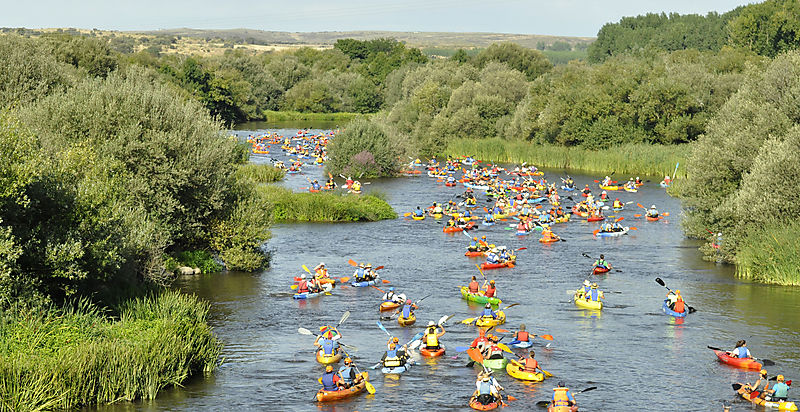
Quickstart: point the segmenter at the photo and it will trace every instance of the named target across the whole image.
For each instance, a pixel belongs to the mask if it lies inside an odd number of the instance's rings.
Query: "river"
[[[621,214],[624,223],[639,229],[619,238],[594,238],[591,233],[598,225],[579,220],[553,228],[566,242],[540,245],[537,235],[519,238],[500,224],[475,231],[493,243],[519,249],[517,268],[486,271],[496,282],[504,304],[521,303],[507,311],[506,329],[512,330],[524,322],[532,333],[554,335],[554,342],[537,339],[534,348],[541,366],[556,376],[541,383],[527,383],[510,378],[503,372],[496,373],[507,394],[516,397],[504,411],[543,410],[533,404],[549,398],[556,383],[562,379],[574,391],[595,385],[599,389],[576,396],[582,411],[721,411],[723,402],[731,402],[733,411],[748,411],[757,408],[733,397],[732,382],[755,380],[757,374],[720,364],[707,345],[732,349],[736,339],[746,339],[754,356],[775,360],[778,365],[767,368],[771,376],[782,372],[788,379],[799,378],[800,306],[796,289],[748,283],[736,278],[731,267],[702,261],[695,242],[682,237],[680,200],[667,196],[654,179],[637,193],[618,193],[621,200],[656,206],[671,216],[656,223],[632,216],[642,211],[633,204]],[[418,324],[405,329],[390,321],[383,323],[403,341],[422,329],[422,323],[455,313],[441,342],[448,348],[466,345],[478,334],[476,328],[458,323],[481,309],[462,300],[458,289],[477,273],[476,260],[462,256],[469,240],[462,234],[446,235],[432,218],[419,222],[402,218],[374,223],[276,225],[273,229],[271,268],[258,274],[232,273],[181,278],[177,286],[212,303],[210,323],[224,344],[224,362],[213,375],[191,379],[184,387],[165,390],[155,400],[92,408],[103,411],[277,410],[286,411],[394,411],[469,410],[466,403],[473,389],[477,368],[465,367],[469,357],[449,350],[446,357],[424,361],[399,378],[385,377],[377,369],[369,372],[377,392],[334,404],[320,405],[312,401],[323,369],[314,359],[311,337],[297,334],[298,326],[313,330],[324,324],[335,324],[346,309],[353,314],[341,327],[344,342],[359,349],[351,353],[359,366],[366,368],[380,360],[388,337],[376,325],[381,293],[372,288],[336,288],[332,295],[309,301],[291,300],[290,279],[303,273],[301,263],[311,267],[324,261],[335,276],[352,275],[348,259],[386,266],[381,275],[414,300],[431,293],[420,305]],[[427,177],[371,180],[365,191],[381,191],[399,214],[436,201],[446,201],[465,188],[448,188]],[[565,291],[578,287],[588,276],[592,261],[581,254],[604,255],[620,271],[593,278],[606,293],[606,307],[600,312],[577,309]],[[679,323],[659,310],[667,290],[653,280],[660,276],[671,289],[680,289],[688,302],[698,310]],[[306,177],[323,179],[321,168],[307,168],[304,175],[288,175],[283,184],[296,188],[307,185]],[[579,186],[597,187],[591,175],[571,173]],[[546,170],[550,181],[564,175],[562,170]],[[297,129],[279,131],[288,136]]]

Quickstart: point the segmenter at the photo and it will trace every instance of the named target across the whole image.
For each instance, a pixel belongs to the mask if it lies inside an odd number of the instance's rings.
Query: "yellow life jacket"
[[[436,332],[436,329],[432,328],[428,328],[428,333],[426,333],[425,338],[426,346],[431,347],[435,347],[439,346],[438,339]],[[433,329],[433,333],[429,332]]]
[[[569,399],[567,395],[569,388],[562,388],[558,387],[553,389],[555,393],[553,397],[553,406],[558,407],[569,407]]]
[[[396,357],[388,357],[384,359],[384,367],[397,367],[401,366],[401,361],[399,357],[395,356]]]
[[[351,189],[354,191],[360,191],[361,189],[361,185],[357,183],[353,183],[351,186]]]

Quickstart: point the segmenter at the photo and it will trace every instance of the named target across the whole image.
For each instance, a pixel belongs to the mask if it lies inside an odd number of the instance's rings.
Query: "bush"
[[[350,123],[344,131],[338,134],[328,146],[329,159],[327,163],[327,169],[330,173],[358,177],[356,178],[386,176],[397,174],[399,165],[397,160],[400,153],[397,141],[390,138],[384,127],[376,121],[371,121],[364,118],[359,118]]]

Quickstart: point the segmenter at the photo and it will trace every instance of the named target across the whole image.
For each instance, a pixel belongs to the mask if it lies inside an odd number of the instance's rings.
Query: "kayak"
[[[793,401],[767,401],[758,397],[750,400],[750,394],[745,392],[740,395],[743,398],[747,400],[756,405],[763,406],[767,408],[772,408],[777,409],[780,411],[797,411],[798,409],[796,405]]]
[[[668,315],[671,316],[679,318],[683,318],[687,316],[688,311],[684,311],[683,313],[679,313],[674,311],[669,307],[668,303],[668,299],[665,299],[663,303],[662,308],[663,312]]]
[[[729,356],[725,351],[714,350],[714,352],[720,361],[727,364],[737,367],[745,369],[749,369],[760,370],[763,366],[762,364],[751,358],[737,358]]]
[[[568,406],[563,406],[555,407],[551,405],[549,406],[548,407],[548,412],[577,412],[578,410],[578,405],[570,407]]]
[[[469,405],[472,409],[484,411],[492,410],[498,408],[500,405],[496,400],[486,405],[479,402],[476,397],[471,397],[469,401]]]
[[[533,373],[524,371],[517,364],[513,362],[509,362],[506,367],[506,371],[508,375],[517,379],[529,381],[540,382],[544,380],[544,374],[540,372]]]
[[[446,181],[445,186],[449,187],[453,187],[457,186],[457,183],[455,182],[447,182]]]
[[[579,288],[576,292],[573,299],[574,299],[575,305],[581,308],[588,309],[597,310],[601,310],[603,306],[602,301],[595,301],[587,300],[581,296],[583,296]]]
[[[484,255],[484,252],[474,251],[467,251],[466,253],[465,251],[465,256],[470,257],[479,257]]]
[[[499,370],[504,369],[509,362],[508,358],[503,358],[499,359],[483,359],[482,365],[490,369]]]
[[[561,189],[567,191],[573,191],[577,189],[574,187],[561,186]]]
[[[541,243],[552,243],[560,241],[560,238],[540,238],[539,241]]]
[[[366,287],[377,284],[379,280],[375,279],[368,281],[364,281],[358,282],[354,281],[350,282],[350,285],[354,287]]]
[[[666,188],[670,186],[670,184],[668,184],[662,181],[661,183],[660,181],[660,185],[662,188]]]
[[[384,367],[381,369],[382,373],[387,374],[401,374],[411,369],[413,362],[409,359],[403,366],[391,367]]]
[[[606,273],[610,271],[610,269],[609,268],[601,267],[595,267],[593,270],[592,274],[596,275]]]
[[[486,190],[490,189],[490,186],[486,185],[481,185],[473,184],[468,182],[464,182],[463,185],[468,188],[471,188],[475,190]]]
[[[620,186],[615,186],[617,185],[611,186],[607,186],[599,185],[600,189],[605,190],[616,191],[620,189]]]
[[[564,216],[556,218],[555,221],[555,223],[564,223],[569,222],[570,218],[570,216],[568,215],[564,215]]]
[[[454,233],[463,231],[463,228],[457,226],[453,226],[451,227],[443,227],[443,230],[441,230],[445,233]]]
[[[361,382],[355,385],[348,388],[334,391],[328,391],[321,389],[317,392],[316,399],[319,402],[325,402],[338,400],[343,399],[354,396],[362,392],[366,389],[366,381],[362,380]],[[361,373],[366,374],[366,371]]]
[[[335,354],[325,355],[323,350],[321,349],[316,351],[316,360],[320,363],[325,365],[335,363],[339,361],[342,357],[342,351],[338,351],[337,350]]]
[[[505,323],[505,319],[506,317],[503,311],[496,311],[497,318],[495,319],[490,317],[486,318],[482,316],[476,320],[476,325],[480,327],[484,327],[493,326],[499,325]]]
[[[484,221],[483,220],[482,225],[487,226],[492,226],[496,223],[494,222],[490,222]]]
[[[497,269],[507,267],[512,268],[514,267],[514,263],[510,261],[505,261],[507,262],[499,263],[491,263],[485,262],[481,263],[480,268],[483,270],[493,269]]]
[[[646,216],[646,219],[649,221],[657,221],[662,217],[660,216],[653,217],[649,216]]]
[[[634,188],[630,188],[626,186],[623,187],[626,192],[630,192],[634,193],[638,192],[638,190]]]
[[[629,229],[628,227],[624,227],[622,231],[602,232],[598,232],[597,237],[615,237],[624,235],[628,233]]]
[[[412,216],[412,219],[415,220],[424,220],[425,218],[424,214],[423,216]]]
[[[403,318],[402,316],[398,317],[398,322],[400,326],[407,326],[412,325],[415,323],[416,319],[415,314],[410,314],[412,315],[408,318]]]
[[[497,305],[501,304],[502,300],[495,297],[490,298],[480,294],[470,293],[468,286],[461,286],[461,293],[463,298],[469,301],[482,304],[489,303],[493,305]]]
[[[606,220],[604,216],[592,215],[587,218],[587,222],[594,222]]]
[[[380,303],[380,307],[379,309],[381,312],[396,309],[402,305],[400,303],[392,302],[385,302],[387,301]]]
[[[298,293],[293,295],[293,299],[298,300],[302,300],[315,298],[323,295],[326,292],[318,292],[314,293],[308,292],[304,292],[302,293]]]
[[[516,234],[516,236],[525,236],[531,233],[531,231],[517,231]]]
[[[533,342],[531,341],[523,341],[513,340],[507,345],[510,347],[521,349],[525,349],[529,348],[533,346]]]
[[[429,350],[425,347],[420,347],[419,351],[422,356],[427,357],[437,357],[441,356],[445,354],[445,347],[441,345],[440,344],[440,348],[436,350]]]

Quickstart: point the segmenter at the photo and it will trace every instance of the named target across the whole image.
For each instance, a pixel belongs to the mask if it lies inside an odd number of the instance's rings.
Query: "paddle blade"
[[[629,230],[638,230],[638,228],[636,227],[629,227]]]
[[[639,218],[643,215],[640,214],[635,214],[634,217]]]
[[[617,222],[624,220],[624,217],[618,217],[620,218],[616,219],[616,223]]]
[[[734,391],[739,391],[737,390],[741,389],[742,385],[738,383],[734,383],[733,382],[732,387]]]
[[[636,203],[637,206],[641,208],[646,209],[646,208],[639,203]]]
[[[375,394],[376,392],[376,391],[374,387],[370,382],[366,381],[365,383],[367,390],[369,393],[370,394]]]
[[[297,289],[298,287],[298,285],[292,285],[289,287],[293,290]]]
[[[545,370],[542,370],[542,372],[545,376],[549,378],[553,376],[553,374]]]
[[[669,216],[669,212],[666,212],[662,214],[664,217],[668,217]]]
[[[508,333],[511,331],[504,329],[498,329],[500,328],[496,329],[497,332],[502,333]]]
[[[550,340],[550,341],[554,340],[553,336],[548,334],[544,335],[539,335],[539,337],[546,340]]]
[[[658,284],[665,287],[666,286],[664,281],[659,277],[658,276],[655,280]]]
[[[550,401],[537,401],[536,404],[536,406],[541,407],[547,407],[550,403]]]
[[[299,328],[298,329],[298,333],[305,335],[313,335],[313,333],[309,330],[305,328],[301,327]]]
[[[373,269],[375,270],[378,271],[376,270],[380,270],[384,268],[386,266],[380,265],[382,266],[379,266]]]
[[[294,277],[293,280],[298,282],[302,280],[302,278],[300,277]]]
[[[598,229],[592,232],[595,237],[600,231],[600,229]]]
[[[346,311],[342,316],[339,321],[337,326],[340,325],[348,319],[351,313],[349,312],[351,311]]]
[[[502,343],[498,343],[497,346],[504,351],[510,353],[514,353],[508,346]]]
[[[470,324],[474,322],[476,318],[468,318],[460,322],[463,324]]]
[[[412,212],[408,212],[403,214],[404,217],[408,217],[412,215]]]
[[[348,264],[350,264],[352,266],[358,266],[358,263],[351,259],[348,259]]]
[[[310,275],[311,273],[311,271],[306,267],[307,266],[303,264],[302,267],[304,270],[305,271],[309,273]]]
[[[517,399],[518,398],[508,395],[507,396],[507,400],[512,401],[516,401]]]
[[[467,353],[470,358],[477,363],[482,363],[483,359],[481,352],[476,348],[472,348],[472,349],[467,350]]]
[[[389,280],[384,279],[383,278],[382,283],[387,284],[391,283],[390,282]]]

